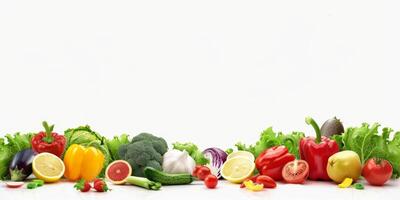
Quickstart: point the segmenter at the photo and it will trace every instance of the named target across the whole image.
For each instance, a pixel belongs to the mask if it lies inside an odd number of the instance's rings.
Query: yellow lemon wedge
[[[221,169],[221,174],[223,178],[233,183],[241,183],[246,179],[253,175],[254,169],[255,171],[255,166],[254,162],[250,160],[246,157],[241,156],[237,156],[226,161],[223,165]]]
[[[47,153],[41,153],[37,155],[36,155],[32,163],[32,167],[34,175],[39,179],[43,180],[45,182],[55,182],[61,179],[61,178],[64,174],[65,170],[65,167],[63,162],[60,158],[53,154]]]
[[[245,157],[252,161],[253,163],[255,159],[255,158],[253,154],[247,151],[235,151],[237,152],[232,152],[232,153],[228,155],[227,160],[237,157]]]

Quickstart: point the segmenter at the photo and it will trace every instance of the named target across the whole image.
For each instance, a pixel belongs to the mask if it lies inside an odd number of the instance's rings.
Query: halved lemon
[[[241,183],[248,178],[252,176],[255,169],[255,165],[254,162],[243,156],[238,156],[227,160],[223,165],[221,169],[221,174],[223,178],[233,183]]]
[[[250,161],[254,162],[255,158],[253,154],[247,151],[235,151],[237,152],[232,152],[232,153],[228,155],[227,160],[237,157],[239,157],[239,156],[248,158]]]
[[[40,179],[46,182],[55,182],[59,180],[63,176],[65,171],[65,167],[63,162],[60,158],[53,154],[47,153],[41,153],[37,155],[36,155],[32,163],[32,167],[34,175],[39,179]]]

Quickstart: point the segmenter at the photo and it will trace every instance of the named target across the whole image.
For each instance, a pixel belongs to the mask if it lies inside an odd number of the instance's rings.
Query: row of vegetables
[[[234,148],[225,150],[215,147],[200,150],[194,143],[173,143],[171,150],[163,138],[147,133],[141,133],[131,138],[124,134],[108,139],[93,131],[88,125],[66,130],[63,135],[54,132],[54,126],[43,122],[44,131],[37,133],[17,134],[7,134],[4,138],[0,138],[0,177],[8,187],[18,188],[25,184],[28,189],[33,189],[48,183],[56,182],[63,178],[76,183],[74,187],[83,192],[89,191],[93,188],[100,193],[109,190],[106,180],[114,184],[130,184],[152,190],[158,190],[164,185],[177,185],[190,184],[196,180],[202,180],[207,188],[215,188],[221,178],[252,191],[260,191],[266,188],[275,188],[277,180],[293,184],[302,184],[308,180],[323,181],[333,181],[341,188],[353,186],[358,189],[363,189],[364,185],[356,181],[363,177],[369,184],[382,186],[391,178],[397,179],[400,175],[400,131],[391,136],[393,130],[388,127],[381,129],[378,123],[370,125],[364,122],[361,126],[345,128],[339,119],[333,118],[326,121],[320,128],[312,118],[306,117],[306,123],[312,126],[315,132],[315,137],[305,137],[304,132],[293,132],[289,134],[277,133],[270,127],[261,133],[259,141],[252,145],[237,143]],[[32,173],[36,179],[29,179]]]

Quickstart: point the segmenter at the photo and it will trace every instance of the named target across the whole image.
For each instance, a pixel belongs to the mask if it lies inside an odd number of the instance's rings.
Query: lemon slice
[[[240,183],[244,181],[246,179],[252,176],[255,169],[255,165],[253,161],[249,160],[248,157],[241,156],[237,156],[226,161],[223,165],[221,169],[221,174],[223,178],[233,183]]]
[[[254,162],[255,158],[253,154],[247,151],[235,151],[237,152],[232,152],[232,153],[228,155],[227,160],[237,157],[239,157],[239,156],[248,158],[251,162]]]
[[[46,182],[55,182],[59,180],[63,176],[65,169],[64,163],[63,162],[60,158],[53,154],[47,153],[41,153],[36,156],[35,157],[32,163],[32,167],[34,175],[39,179],[40,179]]]

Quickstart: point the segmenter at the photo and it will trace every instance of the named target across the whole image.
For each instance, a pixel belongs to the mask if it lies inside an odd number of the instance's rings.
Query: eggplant
[[[344,127],[340,120],[335,117],[331,119],[329,119],[326,121],[325,121],[320,130],[321,130],[321,133],[323,136],[330,137],[334,135],[342,135],[340,134],[344,133]]]
[[[36,153],[31,149],[25,149],[15,154],[9,166],[9,173],[12,181],[22,181],[32,174],[32,164],[34,157]]]

